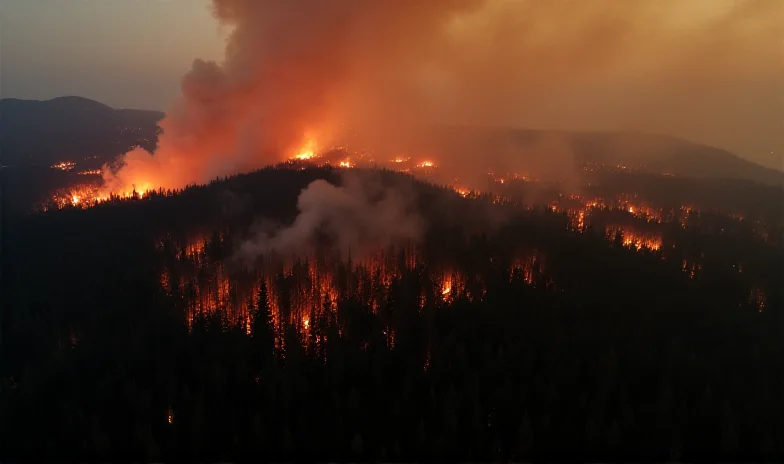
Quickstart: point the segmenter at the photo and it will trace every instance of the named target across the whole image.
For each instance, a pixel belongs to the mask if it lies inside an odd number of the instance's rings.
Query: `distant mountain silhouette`
[[[741,158],[726,150],[696,143],[674,137],[636,132],[572,132],[493,127],[436,126],[429,131],[430,135],[423,143],[426,150],[432,147],[441,147],[464,159],[479,158],[484,164],[514,167],[518,163],[524,164],[531,157],[538,158],[537,162],[548,162],[548,151],[560,151],[551,156],[569,157],[578,163],[592,162],[601,163],[608,167],[621,166],[657,173],[670,173],[681,176],[699,178],[730,178],[748,180],[776,186],[784,186],[784,172],[762,166]]]
[[[428,135],[414,146],[384,147],[391,150],[422,149],[446,153],[463,163],[475,161],[480,173],[490,165],[515,167],[531,161],[531,157],[542,163],[549,163],[550,156],[571,157],[576,162],[594,162],[612,166],[644,166],[644,170],[700,178],[732,178],[750,180],[780,187],[784,184],[784,173],[749,162],[725,150],[666,136],[627,132],[565,132],[498,127],[473,127],[437,126],[425,131]],[[45,101],[0,99],[0,164],[19,167],[48,166],[59,161],[75,161],[78,169],[95,169],[137,145],[149,150],[154,149],[159,131],[157,124],[164,114],[157,111],[114,109],[101,103],[81,97],[63,97]]]
[[[95,101],[79,97],[61,97],[45,101],[10,99],[0,100],[0,163],[7,166],[46,166],[63,160],[75,161],[79,167],[94,168],[137,145],[150,149],[154,148],[158,133],[157,123],[163,116],[162,112],[141,110],[115,109]]]

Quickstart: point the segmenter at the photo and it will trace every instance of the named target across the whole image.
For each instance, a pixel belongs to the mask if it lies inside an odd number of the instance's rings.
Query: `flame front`
[[[259,304],[259,289],[264,285],[277,350],[285,350],[285,332],[291,326],[299,333],[302,344],[308,350],[319,350],[326,339],[323,324],[338,324],[341,304],[352,301],[369,308],[377,314],[390,303],[393,290],[406,281],[415,281],[421,291],[412,295],[409,303],[403,301],[396,304],[409,304],[422,310],[450,304],[459,298],[483,299],[486,288],[480,276],[473,277],[450,268],[440,269],[427,266],[413,245],[379,250],[361,259],[347,262],[338,256],[327,252],[284,263],[270,257],[264,258],[256,269],[230,272],[222,262],[211,260],[207,251],[213,239],[221,243],[227,240],[223,234],[200,234],[179,244],[169,236],[160,241],[159,248],[166,262],[159,278],[161,287],[176,306],[184,307],[186,325],[192,330],[195,320],[217,315],[224,327],[238,327],[248,334],[252,333],[254,315]],[[387,324],[384,335],[390,348],[395,346],[395,328]],[[528,269],[526,280],[532,283],[539,277],[542,267]],[[338,325],[338,333],[344,330]]]
[[[316,142],[312,139],[308,139],[304,145],[304,146],[300,148],[294,158],[298,160],[308,160],[313,159],[316,155]]]
[[[632,228],[611,224],[606,227],[606,236],[609,241],[613,241],[616,236],[620,236],[623,246],[632,248],[639,251],[644,249],[656,251],[660,250],[662,245],[662,238],[661,233],[646,233],[638,231]]]

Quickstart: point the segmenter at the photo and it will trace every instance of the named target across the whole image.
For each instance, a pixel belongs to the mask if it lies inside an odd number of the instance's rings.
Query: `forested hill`
[[[465,163],[473,160],[481,162],[477,166],[488,165],[499,171],[504,167],[511,169],[520,166],[523,172],[533,157],[534,164],[550,163],[561,167],[565,161],[581,164],[601,165],[610,169],[621,167],[625,170],[707,179],[742,179],[779,187],[784,186],[784,172],[762,166],[744,159],[726,150],[696,143],[675,137],[637,132],[573,132],[494,127],[435,126],[427,128],[426,135],[419,141],[425,149],[445,151]]]
[[[545,151],[534,157],[550,158],[548,151],[568,147],[568,158],[577,163],[600,163],[610,167],[621,165],[634,169],[642,165],[648,172],[673,174],[687,177],[744,179],[776,186],[784,185],[784,173],[749,162],[725,150],[666,136],[626,132],[565,132],[498,127],[468,127],[433,126],[423,127],[415,145],[394,146],[395,140],[389,141],[389,146],[371,147],[383,151],[418,148],[426,152],[443,154],[445,160],[454,159],[464,163],[475,159],[480,173],[490,168],[499,171],[506,167],[521,167],[523,171],[531,164],[531,153]],[[75,162],[78,169],[95,169],[137,145],[149,150],[155,147],[159,133],[157,124],[165,115],[157,111],[114,109],[95,101],[79,97],[63,97],[45,101],[10,99],[0,100],[0,165],[22,167],[47,166],[60,161]],[[554,139],[564,144],[556,146],[550,145]]]
[[[242,242],[259,231],[259,218],[293,221],[300,190],[317,178],[339,184],[341,171],[284,166],[236,176],[179,193],[151,192],[143,198],[117,199],[87,209],[69,208],[21,217],[4,229],[0,312],[0,458],[188,460],[514,460],[784,460],[783,329],[783,249],[760,239],[733,219],[718,217],[706,228],[709,213],[691,214],[685,224],[659,223],[603,207],[591,216],[592,224],[575,229],[568,214],[547,208],[526,209],[491,197],[468,197],[391,172],[371,173],[379,185],[393,185],[412,194],[428,227],[420,239],[396,244],[370,256],[334,257],[326,248],[288,263],[237,263],[232,259]],[[617,221],[623,213],[641,229],[659,228],[660,238],[626,234]]]
[[[157,123],[163,117],[163,113],[155,111],[124,109],[114,109],[95,101],[79,97],[61,97],[45,101],[10,99],[0,100],[0,164],[7,166],[47,166],[60,161],[72,161],[92,169],[138,145],[153,150],[157,141],[158,130]],[[92,163],[83,163],[88,158],[98,160]]]

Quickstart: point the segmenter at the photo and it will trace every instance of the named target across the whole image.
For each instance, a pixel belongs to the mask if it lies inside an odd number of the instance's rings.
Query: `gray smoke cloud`
[[[384,185],[379,176],[366,172],[350,172],[343,173],[341,185],[334,185],[320,179],[312,182],[300,192],[297,202],[298,214],[291,225],[278,227],[267,221],[261,221],[254,230],[251,238],[241,244],[237,256],[249,264],[260,256],[272,253],[285,256],[306,255],[315,245],[318,238],[325,238],[345,256],[350,253],[357,256],[378,248],[420,239],[425,227],[425,223],[416,207],[415,198],[410,189],[395,185]]]
[[[781,48],[783,3],[779,0],[665,0],[659,1],[575,0],[212,0],[215,18],[232,31],[222,63],[197,60],[182,81],[182,95],[168,109],[155,157],[139,149],[127,154],[123,170],[104,173],[108,191],[118,192],[157,187],[175,188],[266,165],[290,157],[310,139],[321,149],[355,131],[370,145],[383,146],[416,136],[411,127],[423,123],[524,126],[557,129],[634,129],[697,136],[697,142],[710,138],[719,142],[757,144],[760,149],[781,151],[769,143],[780,131],[781,111],[780,96],[782,69]],[[457,165],[461,159],[442,149],[438,152]],[[524,152],[507,148],[508,157],[521,157]]]

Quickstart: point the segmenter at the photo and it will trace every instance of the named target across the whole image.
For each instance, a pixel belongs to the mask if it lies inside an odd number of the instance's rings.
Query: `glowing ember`
[[[42,209],[45,211],[51,208],[56,209],[60,209],[68,207],[87,208],[94,205],[99,202],[98,196],[98,188],[91,185],[80,185],[69,189],[57,190],[47,204],[42,205]]]
[[[385,336],[387,343],[388,348],[390,349],[394,349],[395,345],[395,330],[391,327],[383,331],[383,333]]]
[[[608,225],[606,228],[606,238],[612,242],[619,233],[622,245],[640,251],[644,249],[655,251],[660,250],[662,245],[662,238],[661,233],[642,233],[627,227],[615,225]]]
[[[765,308],[766,304],[766,297],[764,292],[759,286],[752,288],[749,299],[749,303],[753,305],[757,308],[758,312],[763,312]]]
[[[406,162],[410,160],[410,158],[408,158],[396,157],[395,159],[391,160],[391,162],[399,164]]]
[[[594,199],[596,200],[587,201],[585,204],[586,208],[604,208],[604,203],[602,199]]]
[[[690,262],[684,259],[682,263],[682,271],[688,275],[690,279],[694,280],[698,278],[702,270],[702,264],[694,262]]]
[[[435,164],[431,161],[422,161],[421,163],[417,164],[417,167],[420,168],[430,168],[435,167]]]
[[[344,160],[339,163],[339,166],[342,168],[349,168],[353,167],[352,163],[348,160]]]
[[[68,171],[72,170],[75,166],[74,162],[67,161],[63,161],[55,164],[50,167],[53,169],[57,169],[63,171]]]
[[[572,220],[573,227],[577,230],[581,232],[585,230],[585,211],[583,210],[579,210],[577,214]]]
[[[526,283],[534,286],[538,278],[542,273],[544,266],[544,257],[534,249],[534,253],[528,257],[514,261],[510,270],[510,282],[515,276],[515,274]]]
[[[466,276],[458,272],[450,271],[436,274],[435,283],[440,294],[441,300],[445,303],[451,303],[456,298],[460,296],[471,296],[466,289]]]
[[[442,286],[441,294],[446,298],[448,297],[452,290],[452,284],[451,279],[447,278],[444,282]]]
[[[265,293],[276,350],[285,356],[285,329],[292,326],[297,330],[301,345],[309,352],[324,356],[325,334],[317,330],[324,323],[329,325],[336,324],[337,336],[342,336],[341,324],[336,319],[339,302],[352,299],[377,312],[386,305],[398,282],[409,272],[427,268],[411,245],[388,250],[382,249],[361,259],[352,261],[348,269],[342,258],[327,253],[284,262],[264,258],[252,275],[239,275],[230,271],[220,260],[214,261],[208,252],[214,241],[221,243],[227,239],[221,234],[202,233],[188,239],[174,239],[169,236],[163,237],[157,246],[160,253],[176,253],[176,258],[167,262],[160,271],[159,282],[166,296],[180,300],[185,310],[184,322],[191,331],[196,320],[218,315],[223,327],[236,327],[251,336],[253,327],[253,316],[259,304],[259,297]],[[424,285],[417,296],[420,312],[431,303],[450,304],[456,297],[481,298],[486,290],[479,275],[470,280],[458,271],[434,271],[428,273],[434,285],[428,290]],[[389,349],[395,346],[395,328],[387,325],[384,333]],[[266,292],[260,291],[263,283]]]
[[[471,193],[471,191],[467,189],[463,188],[455,188],[454,190],[460,195],[464,197],[464,198],[469,196]]]

